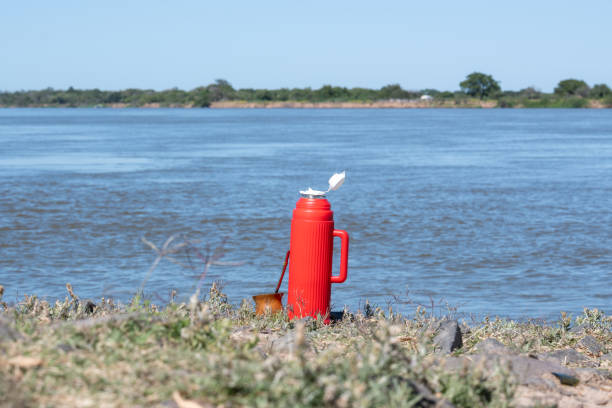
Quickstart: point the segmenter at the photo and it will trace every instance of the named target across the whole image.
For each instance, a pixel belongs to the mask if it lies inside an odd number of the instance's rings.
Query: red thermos
[[[330,204],[324,195],[303,195],[298,201],[294,210],[291,226],[290,251],[288,295],[288,314],[291,319],[309,316],[316,318],[321,315],[329,323],[331,283],[343,283],[347,277],[347,266],[349,246],[349,236],[346,231],[334,229],[333,213]],[[341,253],[340,272],[338,276],[332,276],[333,237],[341,237]]]

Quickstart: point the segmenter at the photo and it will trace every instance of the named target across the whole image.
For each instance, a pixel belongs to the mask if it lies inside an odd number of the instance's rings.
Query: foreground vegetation
[[[383,101],[401,102],[394,107],[442,107],[567,108],[612,107],[612,92],[606,84],[597,84],[591,87],[581,80],[569,79],[561,81],[553,93],[544,93],[532,86],[518,91],[502,90],[500,84],[492,76],[476,72],[469,75],[459,84],[460,90],[451,92],[428,89],[416,91],[405,90],[398,84],[387,85],[379,89],[353,88],[325,85],[318,89],[305,88],[259,89],[235,89],[227,80],[218,80],[214,83],[187,91],[175,88],[162,91],[131,89],[116,91],[105,91],[97,89],[82,90],[70,88],[66,90],[47,89],[30,91],[0,92],[0,107],[204,107],[227,106],[221,102],[236,102],[230,107],[263,107],[267,106],[282,107],[325,107],[390,107],[376,103]],[[353,105],[348,106],[340,104],[349,102]],[[317,105],[322,103],[331,104],[323,106]]]
[[[590,389],[601,399],[612,390],[609,355],[606,350],[612,350],[611,318],[596,310],[587,310],[575,319],[565,316],[555,325],[487,319],[469,326],[462,324],[463,343],[450,355],[439,353],[435,335],[445,320],[419,308],[411,319],[369,306],[355,314],[345,313],[343,318],[327,326],[309,318],[292,323],[284,314],[256,318],[249,301],[238,307],[230,305],[214,284],[206,297],[193,296],[188,303],[171,303],[160,308],[137,296],[127,305],[118,304],[107,298],[96,302],[81,300],[68,286],[70,297],[52,304],[31,295],[13,306],[0,302],[0,406],[176,406],[181,407],[238,406],[361,407],[388,406],[503,407],[534,403],[539,398],[557,397],[566,399],[576,388],[576,398],[583,398]],[[501,355],[513,355],[515,365],[531,356],[577,348],[586,335],[604,348],[599,352],[582,350],[584,372],[551,379],[543,378],[550,383],[549,395],[530,386],[533,379],[513,376],[512,366]],[[482,348],[493,340],[502,351]],[[564,367],[552,365],[552,370],[561,371]]]

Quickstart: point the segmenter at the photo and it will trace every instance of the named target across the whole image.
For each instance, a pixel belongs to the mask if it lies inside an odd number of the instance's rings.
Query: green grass
[[[284,314],[257,318],[248,302],[233,307],[214,285],[205,299],[192,298],[188,303],[173,303],[161,308],[136,297],[127,305],[117,304],[109,299],[100,300],[91,314],[75,295],[51,304],[32,296],[13,306],[0,306],[3,322],[22,336],[18,341],[0,341],[0,406],[162,406],[177,397],[197,402],[203,406],[271,406],[322,407],[428,406],[417,388],[422,386],[435,398],[445,399],[460,407],[510,407],[514,389],[512,382],[502,369],[494,376],[485,376],[476,370],[454,373],[442,371],[433,353],[432,338],[437,320],[421,308],[410,318],[375,308],[345,316],[343,320],[326,326],[317,321],[291,323]],[[567,330],[569,317],[565,316],[558,324],[548,326],[490,318],[465,329],[464,347],[454,354],[470,353],[479,341],[490,336],[523,352],[538,352],[573,346],[580,338]],[[610,347],[611,319],[598,311],[588,310],[573,321],[577,324],[588,322],[592,334]],[[283,346],[273,341],[288,335],[291,340]]]

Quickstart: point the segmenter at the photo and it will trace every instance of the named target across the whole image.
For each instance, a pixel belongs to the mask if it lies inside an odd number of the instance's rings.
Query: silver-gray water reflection
[[[64,283],[70,282],[81,297],[110,295],[126,300],[138,289],[155,254],[139,240],[143,236],[160,245],[172,233],[182,232],[215,245],[228,235],[224,261],[245,261],[245,265],[212,267],[206,281],[222,280],[232,302],[273,289],[289,242],[290,216],[300,189],[324,187],[331,173],[347,169],[347,183],[330,197],[337,225],[351,234],[348,281],[333,287],[332,300],[337,309],[346,304],[354,309],[366,301],[382,305],[399,300],[405,312],[417,304],[449,305],[467,313],[556,318],[560,310],[579,312],[586,306],[612,311],[612,112],[605,110],[172,110],[21,109],[0,111],[0,283],[6,287],[5,298],[12,301],[28,292],[52,298],[65,296]],[[193,290],[198,274],[164,261],[154,272],[145,290],[156,301],[164,301],[173,287],[186,297]]]

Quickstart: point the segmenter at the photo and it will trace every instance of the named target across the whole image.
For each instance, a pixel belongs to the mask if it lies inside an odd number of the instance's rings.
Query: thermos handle
[[[330,283],[343,283],[347,278],[347,266],[348,262],[349,242],[349,235],[346,231],[342,230],[333,230],[333,236],[341,238],[341,251],[340,270],[340,274],[337,276],[331,276]]]

